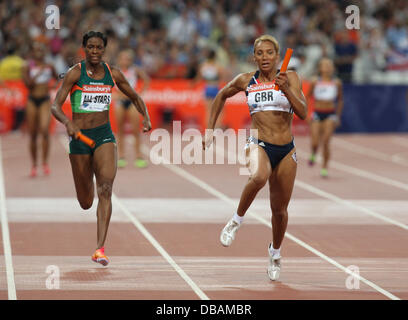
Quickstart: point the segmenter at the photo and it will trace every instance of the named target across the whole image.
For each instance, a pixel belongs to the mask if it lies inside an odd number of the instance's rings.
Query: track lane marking
[[[344,205],[364,213],[387,223],[392,224],[401,228],[408,231],[408,225],[407,225],[396,220],[385,216],[379,213],[365,207],[361,205],[356,204],[351,201],[343,199],[333,194],[329,193],[302,181],[297,178],[295,180],[295,186],[298,186],[303,189],[322,197],[337,203],[341,205]],[[308,159],[308,157],[305,152],[300,149],[296,146],[296,152],[300,157]],[[231,152],[216,146],[217,152],[227,152],[231,157]],[[317,160],[321,160],[319,155]],[[408,189],[408,185],[403,184]]]
[[[358,176],[377,182],[385,184],[394,187],[408,191],[408,184],[392,179],[372,173],[367,171],[343,164],[333,160],[330,160],[330,167],[334,168],[341,171]],[[304,159],[308,159],[308,153],[301,149],[297,147],[297,153],[300,157]],[[321,155],[316,155],[316,159],[318,163],[321,163],[322,159]]]
[[[403,165],[404,166],[408,166],[408,160],[405,159],[396,155],[390,155],[386,153],[377,151],[377,150],[350,142],[345,140],[338,137],[333,137],[333,143],[337,146],[352,152],[358,154],[365,156],[369,156],[373,158],[387,162],[391,162],[395,164]]]
[[[405,138],[397,136],[393,136],[392,138],[392,142],[393,142],[401,146],[408,147],[408,138]]]
[[[173,268],[180,276],[191,288],[198,297],[202,300],[210,300],[209,298],[199,287],[174,260],[160,244],[151,234],[144,226],[122,203],[116,195],[112,191],[112,201],[117,205],[133,224],[143,235],[151,244]],[[59,135],[59,141],[64,147],[67,152],[69,149],[65,135]],[[95,182],[95,176],[94,179]]]
[[[209,193],[226,202],[232,205],[235,211],[236,202],[226,195],[180,167],[176,165],[164,163],[164,158],[160,156],[149,154],[148,149],[143,143],[141,147],[143,153],[147,156],[156,157],[157,162],[161,162],[161,165],[192,183],[200,187]],[[285,234],[288,238],[329,263],[348,274],[358,279],[375,290],[392,300],[399,300],[401,299],[387,291],[374,283],[355,273],[345,267],[333,259],[325,255],[291,234],[287,232]],[[248,210],[247,213],[263,224],[272,229],[271,223],[251,210]]]
[[[0,138],[0,210],[1,224],[3,244],[4,255],[6,270],[6,274],[8,294],[8,300],[17,300],[16,289],[15,284],[14,271],[12,259],[12,253],[8,223],[7,210],[6,205],[5,184],[3,168],[1,137]]]

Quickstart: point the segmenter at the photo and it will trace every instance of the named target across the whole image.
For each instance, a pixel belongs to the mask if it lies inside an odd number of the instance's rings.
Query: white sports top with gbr
[[[324,81],[319,79],[316,83],[313,92],[315,100],[328,101],[335,101],[337,97],[338,93],[337,84],[335,81]]]
[[[293,110],[288,100],[281,90],[275,90],[275,81],[270,82],[266,83],[259,83],[258,78],[260,73],[258,69],[251,79],[248,85],[246,90],[247,102],[249,109],[251,115],[257,112],[266,111],[281,111],[291,113],[293,114]]]

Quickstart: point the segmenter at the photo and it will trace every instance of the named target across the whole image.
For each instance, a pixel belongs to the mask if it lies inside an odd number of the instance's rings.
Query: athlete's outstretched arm
[[[211,110],[208,124],[207,129],[213,130],[219,115],[221,112],[227,98],[231,97],[241,91],[245,91],[247,85],[249,80],[253,73],[245,73],[237,76],[218,92],[216,96],[211,105]],[[210,146],[212,142],[212,130],[209,134],[206,130],[206,135],[203,144],[203,149]]]
[[[214,129],[216,122],[221,111],[224,106],[226,99],[233,96],[241,91],[245,91],[246,85],[249,81],[249,74],[245,73],[246,74],[241,74],[237,76],[232,80],[218,92],[216,96],[211,105],[211,111],[208,125],[208,129]]]
[[[303,93],[300,79],[296,72],[292,71],[283,72],[278,75],[276,79],[276,83],[289,101],[295,113],[300,119],[305,120],[307,116],[307,105],[305,97]]]
[[[143,100],[130,85],[127,80],[123,74],[119,69],[112,67],[111,69],[114,80],[118,87],[132,102],[135,106],[139,113],[144,116],[143,125],[143,131],[146,132],[150,130],[151,126],[150,119],[147,108]]]
[[[74,137],[75,133],[79,131],[79,129],[65,114],[62,110],[62,107],[68,95],[75,83],[79,80],[81,72],[80,65],[78,64],[69,69],[64,78],[63,82],[61,86],[57,92],[56,97],[51,107],[51,111],[54,117],[59,121],[65,125],[67,130],[68,135]]]

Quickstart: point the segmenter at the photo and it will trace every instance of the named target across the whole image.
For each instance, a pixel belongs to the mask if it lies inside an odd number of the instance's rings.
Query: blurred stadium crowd
[[[260,35],[266,33],[274,35],[280,42],[282,56],[287,47],[295,48],[291,64],[303,78],[308,78],[314,74],[317,62],[323,55],[334,59],[339,76],[346,82],[363,83],[408,83],[408,0],[362,0],[358,1],[332,0],[130,0],[74,0],[70,1],[56,0],[52,1],[38,0],[2,0],[0,4],[0,60],[14,54],[24,59],[29,59],[33,41],[43,41],[49,48],[48,60],[53,63],[59,73],[63,73],[72,65],[81,59],[82,52],[80,48],[83,34],[90,30],[103,31],[109,36],[105,59],[108,63],[114,64],[119,51],[126,48],[133,48],[135,63],[143,67],[152,78],[194,78],[199,64],[203,61],[211,49],[215,50],[218,62],[228,70],[228,77],[254,69],[251,59],[253,40]],[[57,5],[60,11],[60,30],[48,30],[45,26],[45,9],[47,5]],[[360,30],[349,30],[345,27],[347,5],[357,5],[360,11]],[[0,70],[0,79],[13,75]]]

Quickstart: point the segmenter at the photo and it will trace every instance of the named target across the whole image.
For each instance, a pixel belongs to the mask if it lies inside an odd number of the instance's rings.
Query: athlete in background
[[[43,173],[47,175],[51,174],[48,162],[50,145],[49,132],[49,128],[51,117],[51,104],[49,91],[50,81],[53,79],[57,80],[57,75],[53,66],[45,62],[46,48],[44,44],[39,42],[34,42],[32,46],[33,58],[27,62],[24,68],[23,77],[25,83],[29,91],[26,110],[26,117],[27,125],[30,137],[29,147],[32,165],[30,173],[30,177],[37,177],[37,173],[38,162],[37,156],[38,152],[37,137],[41,136],[41,156]]]
[[[319,63],[318,70],[319,74],[318,78],[313,79],[311,85],[309,92],[307,96],[308,100],[313,96],[315,102],[314,107],[314,111],[311,116],[310,123],[311,145],[311,154],[309,158],[309,165],[313,166],[316,160],[316,154],[320,145],[322,146],[323,161],[320,175],[325,178],[328,177],[328,164],[330,157],[330,141],[334,131],[339,126],[343,108],[343,88],[341,80],[334,77],[334,66],[333,61],[327,58],[323,58]]]
[[[124,94],[118,90],[115,90],[113,95],[115,102],[115,113],[118,129],[117,139],[118,149],[118,168],[124,168],[128,163],[125,157],[125,129],[126,117],[130,122],[132,127],[134,140],[134,148],[135,154],[134,167],[143,168],[148,165],[148,161],[143,156],[141,151],[140,134],[140,117],[138,112],[132,105],[132,101]],[[141,95],[144,93],[150,82],[149,76],[139,67],[133,64],[133,51],[129,49],[120,52],[118,56],[117,64],[132,88],[136,90],[137,83],[140,78],[143,82],[143,86],[141,90]]]

